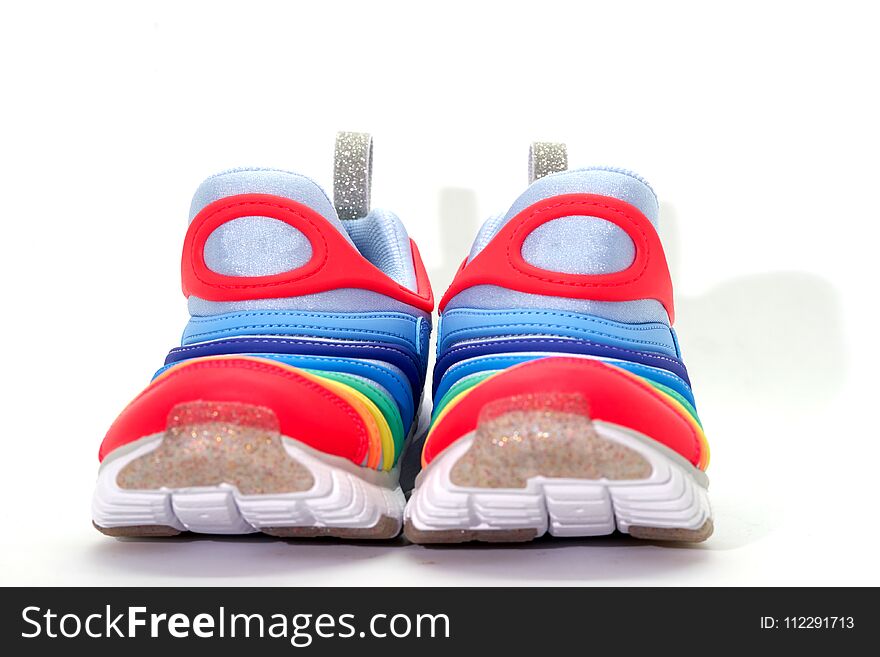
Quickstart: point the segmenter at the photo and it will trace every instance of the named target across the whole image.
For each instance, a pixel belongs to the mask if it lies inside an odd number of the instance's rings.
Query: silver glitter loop
[[[368,133],[338,132],[336,137],[334,165],[334,205],[341,220],[357,219],[366,216],[370,210],[370,201],[372,166],[372,138]]]
[[[545,142],[535,142],[530,145],[529,156],[529,184],[549,174],[560,172],[568,169],[567,149],[565,143]]]

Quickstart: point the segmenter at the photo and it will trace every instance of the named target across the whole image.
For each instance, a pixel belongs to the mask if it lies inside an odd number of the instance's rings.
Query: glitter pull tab
[[[564,143],[546,142],[533,142],[529,150],[529,184],[549,174],[560,172],[568,169],[567,147]]]
[[[341,220],[357,219],[366,216],[370,210],[373,138],[367,133],[338,132],[336,138],[334,164],[334,205]]]

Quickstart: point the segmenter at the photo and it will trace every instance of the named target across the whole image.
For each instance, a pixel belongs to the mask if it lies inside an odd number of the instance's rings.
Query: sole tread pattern
[[[663,451],[648,439],[622,427],[596,422],[596,428],[604,438],[612,440],[640,453],[652,464],[650,477],[636,480],[568,479],[537,476],[530,478],[524,488],[481,488],[455,486],[450,475],[455,463],[466,454],[473,440],[473,433],[452,445],[420,475],[406,510],[404,533],[410,541],[417,543],[530,540],[546,533],[562,537],[583,537],[605,535],[618,531],[643,539],[698,542],[708,538],[713,528],[704,475],[688,464]]]
[[[400,488],[391,489],[365,480],[348,470],[328,463],[291,439],[283,439],[288,456],[310,471],[315,481],[310,490],[287,493],[243,495],[236,487],[226,484],[204,487],[146,490],[120,489],[116,480],[119,472],[125,465],[157,448],[163,439],[159,434],[141,440],[135,447],[119,457],[107,459],[100,471],[92,506],[93,524],[106,535],[137,537],[169,536],[184,532],[211,534],[249,534],[259,532],[281,537],[334,536],[342,538],[389,539],[400,534],[405,500]]]

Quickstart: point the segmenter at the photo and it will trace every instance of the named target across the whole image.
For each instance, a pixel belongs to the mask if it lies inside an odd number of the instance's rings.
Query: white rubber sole
[[[144,490],[121,489],[117,484],[117,475],[127,464],[159,447],[163,434],[155,434],[121,448],[106,458],[100,469],[92,504],[92,516],[95,526],[104,533],[115,536],[165,536],[187,531],[204,534],[247,534],[262,532],[278,536],[335,536],[345,538],[389,539],[397,536],[401,529],[405,499],[397,481],[396,473],[358,472],[356,466],[340,458],[322,454],[290,438],[282,437],[283,450],[311,473],[315,482],[309,490],[289,493],[244,495],[236,487],[225,484],[187,488]]]
[[[606,535],[616,531],[647,539],[700,542],[712,533],[712,515],[707,493],[708,481],[704,473],[664,446],[629,429],[598,421],[593,422],[599,436],[621,444],[643,455],[653,467],[648,478],[634,480],[529,478],[525,488],[475,488],[458,486],[452,483],[449,472],[470,447],[475,434],[468,434],[449,447],[421,472],[405,511],[405,536],[415,543],[442,543],[472,541],[524,541],[549,533],[561,537],[584,537]]]

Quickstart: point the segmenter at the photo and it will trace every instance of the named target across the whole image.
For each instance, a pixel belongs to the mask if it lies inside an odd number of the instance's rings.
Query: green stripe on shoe
[[[676,400],[686,409],[700,426],[702,429],[702,424],[696,410],[690,402],[676,391],[660,383],[641,377],[646,382],[652,386]]]
[[[433,410],[431,419],[432,423],[445,406],[455,397],[462,392],[477,385],[498,372],[496,371],[489,371],[473,375],[457,382],[449,389]]]
[[[401,415],[395,402],[382,391],[356,377],[343,373],[321,370],[304,369],[305,371],[320,377],[330,379],[352,387],[363,394],[375,404],[383,414],[388,422],[392,435],[395,447],[395,462],[402,451],[406,433],[404,429]]]
[[[431,421],[434,422],[438,414],[448,405],[450,401],[463,391],[470,389],[481,383],[491,376],[498,373],[498,371],[489,371],[468,377],[458,382],[451,387],[433,410]],[[702,424],[696,410],[690,402],[679,393],[671,388],[642,376],[635,374],[641,380],[678,401],[702,428]],[[626,371],[630,374],[634,373]]]

